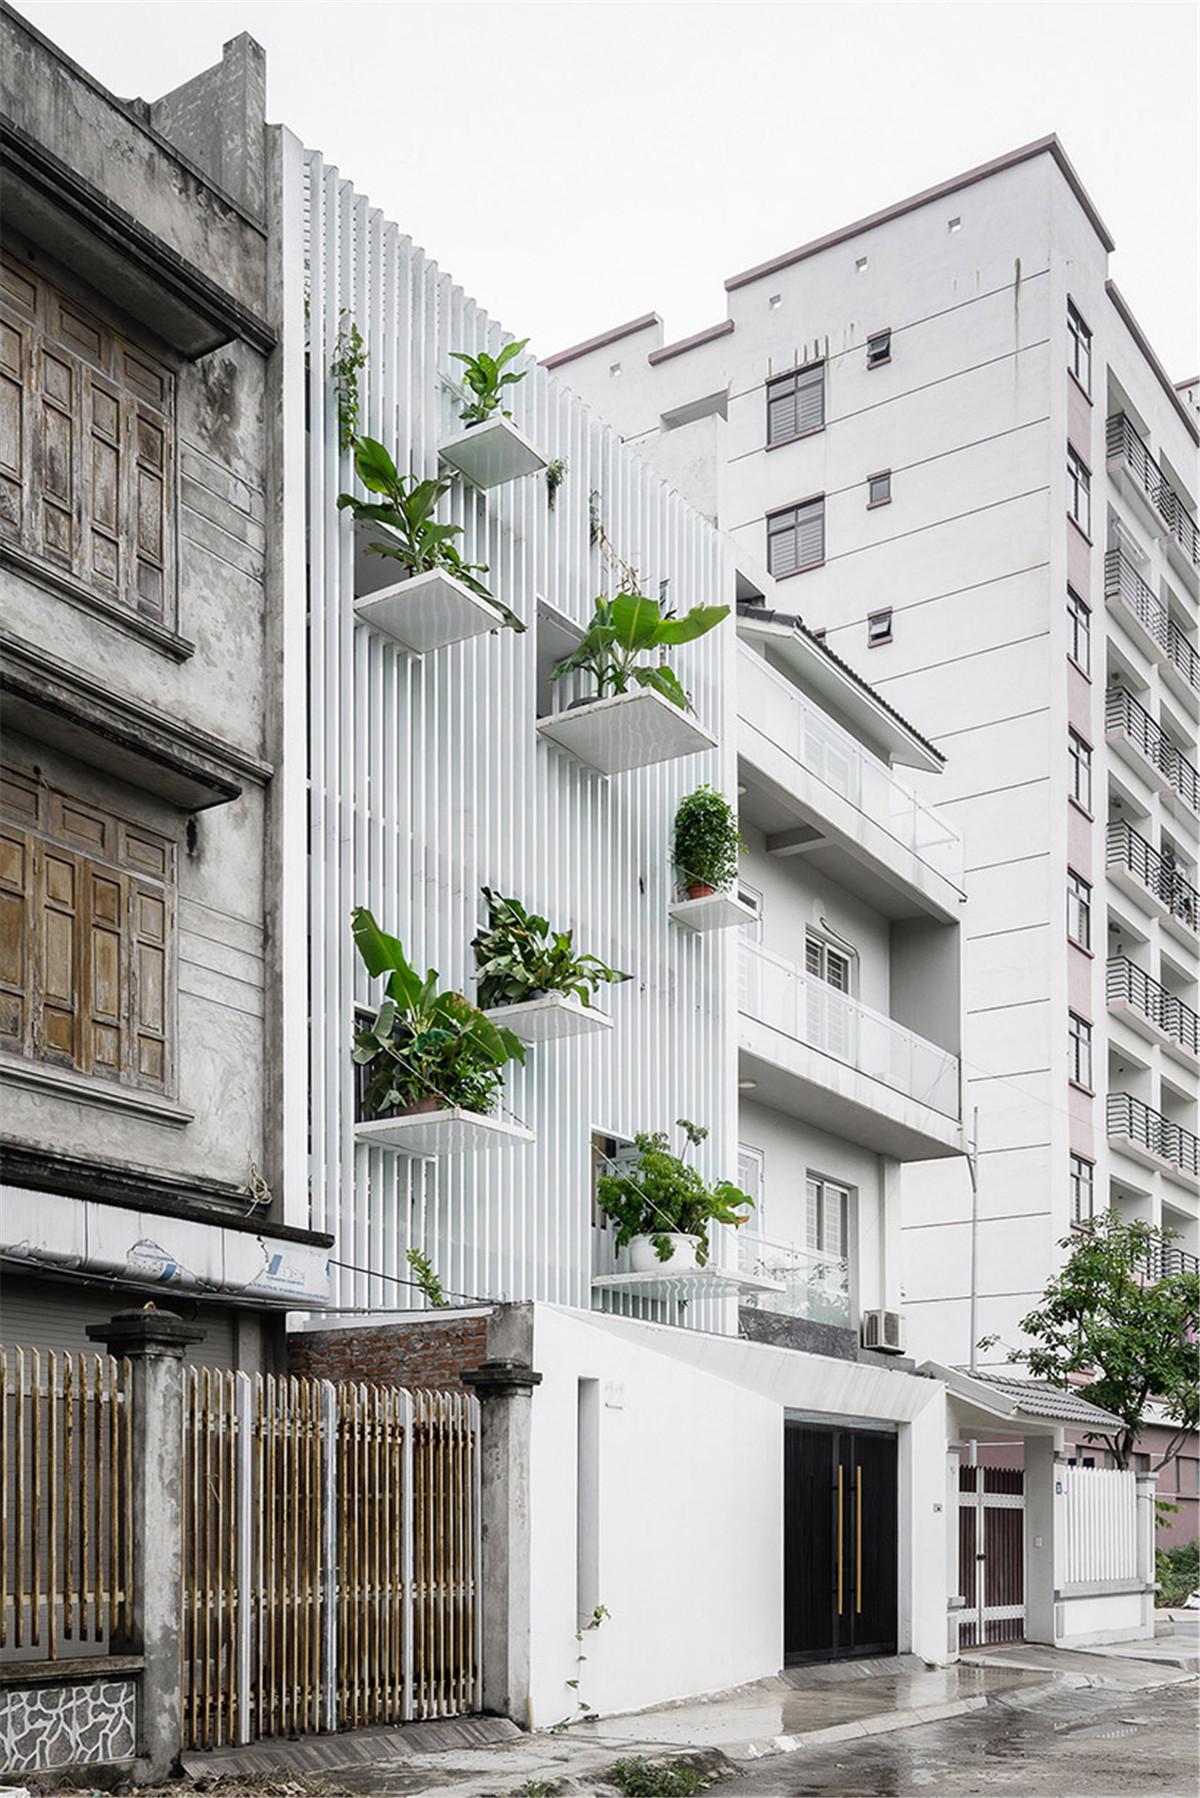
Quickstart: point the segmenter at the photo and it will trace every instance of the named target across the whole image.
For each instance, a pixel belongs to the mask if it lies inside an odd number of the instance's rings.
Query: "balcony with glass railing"
[[[740,720],[859,815],[854,830],[879,828],[905,856],[911,856],[961,892],[963,885],[963,849],[961,835],[883,762],[746,644],[738,648],[738,708]]]
[[[812,1322],[850,1328],[851,1322],[850,1277],[848,1259],[793,1243],[778,1241],[742,1229],[736,1233],[738,1274],[783,1288],[750,1294],[741,1300],[742,1305]]]
[[[788,1040],[819,1051],[821,1055],[857,1071],[891,1092],[956,1122],[960,1118],[959,1058],[755,942],[742,940],[738,1006],[743,1014]]]
[[[1116,957],[1108,960],[1106,975],[1107,1001],[1110,1009],[1134,1014],[1193,1058],[1200,1058],[1200,1018],[1195,1010],[1152,978],[1126,957]]]
[[[1107,1098],[1107,1132],[1111,1146],[1151,1166],[1165,1165],[1186,1178],[1189,1183],[1200,1180],[1200,1141],[1195,1134],[1161,1114],[1132,1094],[1112,1093]]]
[[[1190,934],[1200,934],[1200,893],[1179,869],[1126,822],[1115,822],[1108,826],[1106,867],[1110,877],[1136,897],[1147,896]]]
[[[1193,571],[1200,569],[1200,531],[1183,498],[1153,456],[1126,414],[1119,412],[1108,417],[1106,433],[1107,458],[1110,469],[1128,472],[1164,524],[1181,553],[1184,563]]]
[[[1106,695],[1105,730],[1111,740],[1128,743],[1136,754],[1178,794],[1193,812],[1200,814],[1200,772],[1164,732],[1146,708],[1124,687],[1110,687]]]
[[[1111,608],[1122,607],[1144,635],[1143,647],[1152,658],[1173,667],[1191,691],[1200,695],[1200,654],[1128,557],[1118,548],[1112,548],[1105,555],[1105,596]]]

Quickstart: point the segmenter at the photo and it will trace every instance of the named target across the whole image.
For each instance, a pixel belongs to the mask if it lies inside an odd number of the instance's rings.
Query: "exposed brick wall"
[[[356,1380],[404,1386],[464,1390],[460,1374],[481,1364],[486,1358],[486,1314],[437,1320],[292,1333],[288,1338],[289,1372],[336,1380]]]

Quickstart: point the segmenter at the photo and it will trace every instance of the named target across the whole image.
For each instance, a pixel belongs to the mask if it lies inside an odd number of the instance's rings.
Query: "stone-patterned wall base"
[[[136,1757],[136,1682],[132,1679],[101,1679],[92,1681],[0,1690],[0,1729],[5,1775],[60,1769],[72,1766],[127,1761]]]

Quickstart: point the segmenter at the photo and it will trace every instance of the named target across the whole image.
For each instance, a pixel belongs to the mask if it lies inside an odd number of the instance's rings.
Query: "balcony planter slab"
[[[392,639],[413,655],[423,655],[445,646],[503,627],[500,613],[443,570],[433,570],[392,583],[355,601],[355,612],[362,621]]]
[[[369,1120],[355,1125],[356,1142],[413,1156],[432,1158],[459,1152],[469,1152],[494,1147],[508,1147],[534,1142],[534,1131],[499,1116],[468,1111],[459,1106]]]
[[[757,1294],[780,1294],[786,1291],[784,1283],[722,1267],[710,1266],[676,1274],[628,1272],[601,1274],[593,1277],[592,1287],[595,1292],[609,1291],[652,1299],[671,1299],[693,1301],[706,1297],[739,1298]]]
[[[652,689],[641,689],[577,705],[538,721],[538,732],[602,774],[612,775],[694,754],[716,747],[716,739],[687,713]]]
[[[606,1032],[612,1029],[612,1019],[593,1005],[584,1006],[575,994],[552,992],[538,997],[487,1009],[483,1014],[496,1026],[511,1029],[523,1042],[534,1043]]]
[[[497,416],[462,431],[440,446],[440,460],[462,475],[477,488],[487,490],[546,468],[546,460],[510,419]]]
[[[686,928],[698,932],[705,932],[743,925],[755,916],[750,907],[728,892],[715,891],[707,895],[692,899],[682,899],[669,908],[671,917]]]

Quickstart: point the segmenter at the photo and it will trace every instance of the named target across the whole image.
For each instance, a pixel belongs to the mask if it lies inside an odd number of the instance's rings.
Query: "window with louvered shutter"
[[[767,521],[767,554],[768,570],[773,576],[781,577],[822,563],[825,555],[824,501],[822,497],[771,515]]]
[[[0,1048],[78,1072],[160,1092],[171,1089],[171,1061],[174,847],[167,839],[12,769],[0,776]]]
[[[41,559],[58,566],[106,598],[156,623],[174,626],[175,380],[171,370],[6,252],[0,263],[0,533]]]
[[[767,383],[767,442],[773,444],[821,428],[825,421],[824,392],[824,365],[823,361],[775,378]]]

